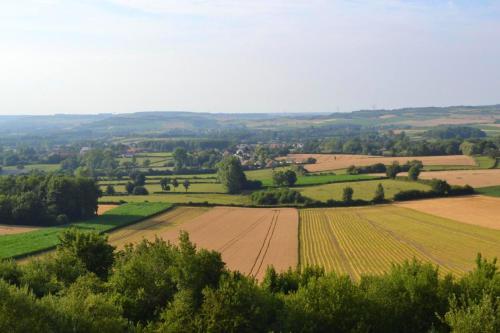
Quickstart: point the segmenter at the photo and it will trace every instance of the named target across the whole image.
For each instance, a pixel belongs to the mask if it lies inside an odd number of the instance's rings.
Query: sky
[[[341,112],[363,109],[420,106],[479,105],[500,103],[500,1],[377,0],[106,0],[0,0],[0,114],[113,113],[148,111],[245,112]]]

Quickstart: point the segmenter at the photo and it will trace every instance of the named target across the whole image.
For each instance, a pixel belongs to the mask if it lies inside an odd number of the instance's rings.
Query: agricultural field
[[[500,197],[500,185],[498,186],[494,186],[479,188],[475,191],[483,195],[495,197]]]
[[[23,233],[0,235],[0,258],[20,257],[50,249],[56,246],[59,243],[58,236],[60,232],[70,227],[74,227],[78,229],[101,232],[105,232],[137,222],[150,216],[161,212],[170,208],[172,204],[164,203],[133,203],[119,206],[119,207],[109,210],[101,215],[92,219],[55,227],[47,227]]]
[[[452,273],[460,275],[473,268],[475,258],[478,252],[489,258],[497,257],[500,253],[500,231],[463,223],[401,207],[390,205],[372,207],[354,208],[307,209],[300,210],[299,234],[300,240],[300,266],[320,265],[328,271],[348,274],[357,281],[364,274],[381,274],[390,268],[391,264],[414,258],[438,264],[442,273]]]
[[[31,164],[29,165],[25,165],[24,164],[23,169],[19,169],[18,170],[16,166],[6,166],[2,167],[2,172],[1,170],[0,174],[4,173],[5,174],[13,174],[28,173],[34,170],[46,172],[54,172],[59,170],[61,165],[57,164]]]
[[[344,173],[337,172],[334,174],[317,174],[311,173],[307,175],[297,175],[297,181],[295,186],[308,185],[317,185],[340,182],[349,182],[353,181],[374,179],[381,178],[377,176],[365,175],[348,175]],[[269,187],[273,186],[273,182],[272,178],[273,174],[273,169],[262,169],[258,170],[246,171],[245,173],[248,179],[253,180],[260,180],[264,186],[268,186]],[[278,171],[281,170],[285,170],[288,168],[274,168]]]
[[[429,156],[407,157],[385,157],[366,155],[336,154],[289,154],[288,156],[280,158],[281,159],[296,163],[303,163],[306,159],[311,157],[317,160],[315,164],[306,164],[305,167],[309,172],[316,172],[343,169],[347,168],[352,165],[359,166],[365,166],[375,164],[377,163],[390,164],[394,161],[398,161],[401,164],[417,159],[422,161],[424,165],[432,165],[467,166],[476,167],[476,162],[472,157],[463,155]]]
[[[342,200],[343,189],[348,186],[354,189],[353,199],[371,200],[372,199],[379,183],[383,185],[386,199],[390,199],[397,193],[403,190],[409,190],[413,189],[420,190],[430,190],[429,186],[416,182],[401,181],[388,179],[384,179],[380,180],[372,180],[356,182],[342,183],[336,183],[316,186],[298,187],[293,189],[300,191],[302,195],[316,200],[325,201],[331,199],[338,200]]]
[[[427,172],[423,172],[419,175],[421,179],[431,179],[435,178],[445,180],[450,184],[455,185],[468,185],[472,186],[476,188],[483,187],[487,187],[495,185],[500,185],[500,169],[484,169],[482,170],[458,170]]]
[[[175,193],[169,192],[171,193],[166,192],[165,194],[136,195],[112,196],[104,196],[99,199],[101,203],[139,202],[154,202],[177,203],[185,204],[188,203],[202,203],[207,202],[211,204],[228,205],[234,204],[241,205],[250,204],[251,200],[249,195],[237,195],[213,193],[187,193],[179,192]]]
[[[39,228],[30,226],[8,225],[4,225],[0,224],[0,236],[4,235],[8,235],[24,233],[36,230],[40,229]]]
[[[176,243],[181,229],[188,232],[192,241],[199,247],[218,251],[222,254],[222,258],[229,268],[259,279],[262,278],[268,265],[272,265],[278,270],[285,270],[298,264],[298,217],[297,210],[288,208],[282,209],[216,207],[212,209],[181,207],[159,216],[120,230],[110,235],[111,243],[120,246],[127,243],[139,241],[144,238],[152,240],[157,236]]]
[[[500,199],[491,197],[481,196],[469,196],[465,197],[445,198],[409,201],[395,204],[400,207],[403,207],[430,214],[450,219],[461,222],[500,230]]]
[[[191,183],[187,192],[194,193],[224,193],[225,191],[223,187],[220,183],[208,183]],[[146,183],[145,186],[149,193],[162,192],[161,186],[158,181],[157,183]],[[179,185],[175,190],[171,184],[170,186],[171,190],[163,193],[171,192],[176,193],[185,193],[186,191],[181,181]],[[126,193],[125,185],[116,185],[114,187],[116,192],[122,193]],[[99,184],[102,190],[105,190],[106,185],[102,184]]]

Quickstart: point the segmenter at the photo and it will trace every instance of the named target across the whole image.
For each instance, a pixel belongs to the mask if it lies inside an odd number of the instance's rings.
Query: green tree
[[[190,181],[187,179],[186,178],[183,182],[183,187],[184,187],[186,192],[187,192],[190,186]]]
[[[58,251],[66,251],[78,258],[82,261],[88,271],[95,273],[99,277],[103,278],[107,277],[109,271],[114,261],[114,247],[107,242],[107,236],[94,232],[82,232],[75,229],[69,229],[62,232],[59,237],[60,243],[58,247]]]
[[[114,195],[116,193],[115,189],[113,185],[109,184],[110,185],[107,185],[105,193],[108,195]]]
[[[177,179],[175,177],[172,181],[172,186],[174,187],[174,191],[176,190],[179,185],[179,183]]]
[[[222,161],[217,164],[217,175],[219,180],[225,188],[228,193],[233,194],[240,193],[245,187],[247,180],[244,172],[240,162],[238,158],[233,156],[226,156]]]
[[[392,178],[390,179],[395,179],[397,175],[401,170],[400,166],[398,162],[393,162],[392,164],[387,166],[386,169],[386,173],[387,177]]]
[[[164,178],[162,178],[160,182],[161,187],[163,191],[169,191],[170,189],[169,185],[170,183],[170,179],[166,177]]]
[[[353,195],[354,191],[352,187],[345,187],[343,190],[343,201],[347,203],[352,202],[353,198]]]
[[[184,168],[187,164],[188,159],[188,155],[187,151],[183,148],[176,148],[173,152],[172,156],[174,160],[175,165],[173,166],[178,170]]]
[[[383,202],[385,199],[385,192],[382,184],[380,182],[377,186],[373,199],[374,202]]]
[[[448,193],[450,191],[451,187],[446,181],[437,179],[432,179],[431,182],[431,190],[440,195],[444,195]]]
[[[414,181],[418,180],[419,174],[420,176],[421,169],[419,165],[415,165],[411,166],[408,172],[408,179]]]
[[[149,193],[149,191],[143,186],[135,186],[132,193],[134,195],[148,195]]]

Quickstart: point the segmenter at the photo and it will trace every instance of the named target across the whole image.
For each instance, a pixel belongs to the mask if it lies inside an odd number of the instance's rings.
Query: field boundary
[[[118,229],[132,225],[162,214],[176,207],[176,205],[172,204],[170,206],[163,210],[148,216],[132,222],[126,223],[122,225],[108,229],[104,231],[100,231],[99,234],[103,234],[118,230]],[[31,256],[41,254],[52,251],[57,248],[58,244],[57,245],[51,246],[44,249],[36,250],[27,252],[22,254],[4,258],[5,259],[22,259]],[[58,226],[56,227],[61,228],[71,229],[71,224]],[[80,221],[81,223],[86,221]],[[79,223],[78,221],[73,223]]]

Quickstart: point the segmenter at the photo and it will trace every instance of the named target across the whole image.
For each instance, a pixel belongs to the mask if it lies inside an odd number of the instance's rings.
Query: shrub
[[[105,193],[107,194],[105,195],[114,195],[116,193],[115,190],[115,189],[113,185],[107,185]]]
[[[56,223],[59,225],[61,225],[69,223],[69,219],[68,219],[67,215],[63,214],[61,214],[56,217]]]
[[[148,195],[149,193],[147,189],[145,187],[141,186],[135,186],[132,193],[134,194],[132,195]]]
[[[299,192],[285,188],[280,189],[272,189],[265,191],[254,192],[251,197],[254,204],[261,205],[291,204],[296,203],[304,203],[305,199]]]
[[[351,202],[353,198],[354,189],[353,191],[352,187],[347,187],[343,189],[343,201],[346,202]]]

